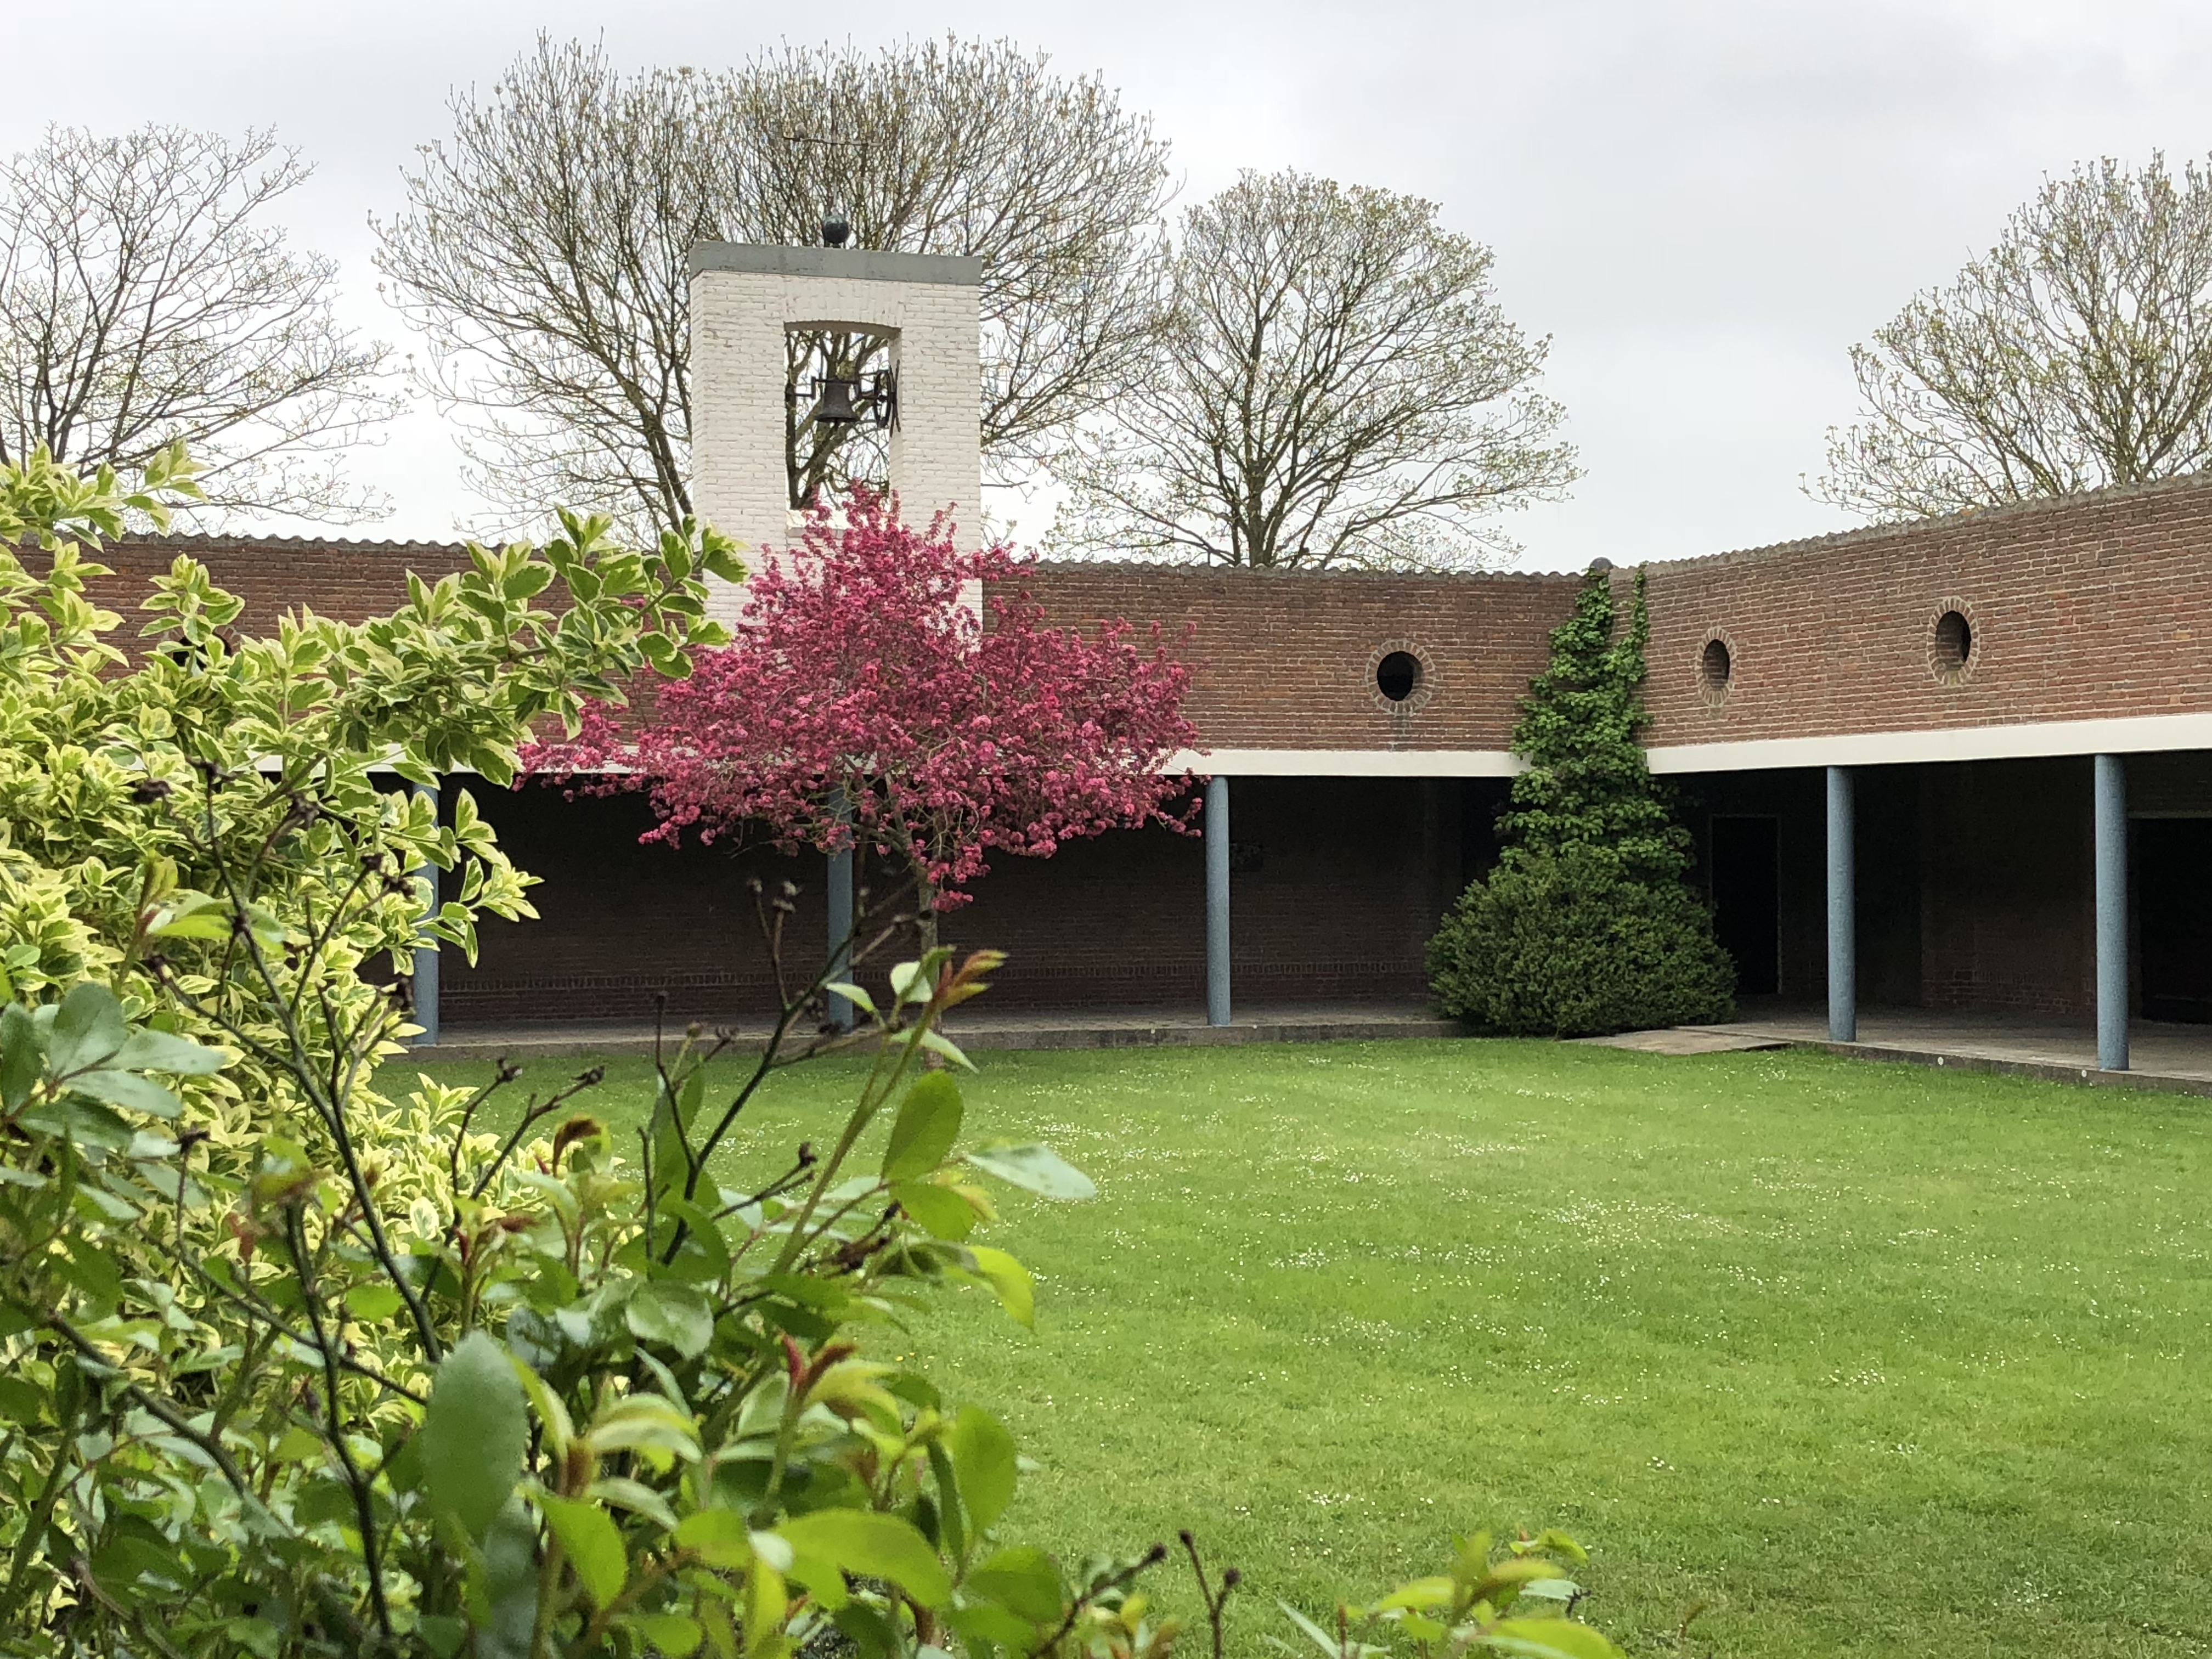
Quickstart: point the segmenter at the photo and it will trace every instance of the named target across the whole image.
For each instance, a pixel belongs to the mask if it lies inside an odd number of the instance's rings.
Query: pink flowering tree
[[[1018,585],[1023,565],[1004,545],[961,554],[942,515],[924,532],[899,520],[896,500],[855,490],[838,515],[817,509],[798,550],[751,574],[734,644],[696,653],[690,677],[659,684],[651,713],[632,731],[595,706],[574,739],[536,746],[526,758],[536,774],[599,775],[590,787],[645,789],[661,822],[645,838],[675,843],[689,832],[703,842],[763,830],[784,851],[860,849],[890,862],[914,892],[925,946],[934,944],[937,915],[961,904],[993,852],[1048,857],[1066,841],[1152,822],[1188,828],[1190,777],[1164,769],[1198,734],[1181,711],[1189,671],[1168,653],[1156,623],[1141,644],[1124,622],[1104,623],[1095,635],[1044,625],[1042,611]]]

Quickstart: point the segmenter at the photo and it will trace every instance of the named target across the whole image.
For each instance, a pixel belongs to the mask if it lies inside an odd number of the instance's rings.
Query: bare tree
[[[1437,226],[1432,203],[1294,173],[1251,174],[1186,215],[1156,303],[1150,364],[1054,459],[1054,470],[1069,490],[1054,538],[1068,547],[1258,566],[1457,568],[1482,564],[1512,549],[1488,519],[1500,509],[1558,496],[1577,475],[1571,449],[1554,440],[1563,411],[1534,390],[1549,340],[1529,341],[1504,318],[1491,291],[1491,251]]]
[[[38,147],[0,166],[0,459],[18,459],[40,446],[82,469],[105,463],[134,471],[180,439],[198,462],[209,512],[278,512],[340,521],[381,516],[382,499],[344,483],[337,454],[401,407],[384,387],[387,347],[360,340],[334,318],[335,263],[289,246],[283,228],[267,222],[272,204],[307,179],[308,165],[263,131],[234,143],[221,136],[152,125],[114,138],[56,126]]]
[[[1851,356],[1865,410],[1861,421],[1828,435],[1828,472],[1809,489],[1816,496],[1875,519],[1908,518],[2187,474],[2212,461],[2212,172],[2188,164],[2177,179],[2156,155],[2139,173],[2107,158],[2045,183],[2034,199],[2014,214],[1990,252],[1965,267],[1950,287],[1921,293]]]
[[[397,304],[434,343],[435,391],[465,422],[477,485],[511,520],[556,497],[590,502],[635,524],[668,525],[689,511],[688,248],[702,240],[811,245],[832,213],[847,217],[857,246],[983,258],[983,376],[979,404],[986,457],[1000,478],[1025,477],[1048,435],[1087,412],[1141,349],[1145,268],[1165,190],[1164,146],[1095,78],[1065,80],[1011,46],[948,40],[865,53],[848,48],[788,49],[725,72],[617,70],[599,48],[541,38],[485,99],[456,94],[453,139],[425,149],[408,178],[409,210],[377,229]],[[792,501],[878,464],[865,437],[809,423],[803,380],[828,368],[860,374],[880,361],[884,343],[869,335],[796,336],[789,356]]]

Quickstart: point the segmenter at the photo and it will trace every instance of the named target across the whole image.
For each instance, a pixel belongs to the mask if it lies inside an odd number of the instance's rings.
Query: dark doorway
[[[2212,818],[2148,818],[2133,823],[2142,1017],[2160,1021],[2212,1023]]]
[[[1772,995],[1779,990],[1779,820],[1772,817],[1716,817],[1711,819],[1711,886],[1717,938],[1735,962],[1739,996]]]

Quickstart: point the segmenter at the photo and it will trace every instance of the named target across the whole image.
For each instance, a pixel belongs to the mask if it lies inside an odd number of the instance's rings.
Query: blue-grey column
[[[440,955],[434,939],[425,943],[418,944],[413,953],[412,990],[415,1021],[422,1030],[413,1041],[413,1046],[435,1046],[440,1037]],[[436,914],[441,906],[439,866],[427,861],[416,873],[428,883],[427,917]],[[434,786],[416,786],[417,793],[428,799],[434,813],[439,805],[439,790]]]
[[[2115,1071],[2129,1069],[2129,1025],[2127,817],[2124,764],[2119,755],[2098,754],[2093,761],[2098,1066],[2101,1069]]]
[[[832,981],[846,981],[850,975],[850,939],[854,927],[854,851],[850,847],[829,855],[826,899],[828,944]],[[829,1020],[840,1030],[849,1030],[854,1023],[854,1008],[848,998],[833,994],[829,1000]],[[849,819],[841,792],[833,805],[840,819]]]
[[[1203,817],[1206,880],[1206,996],[1208,1024],[1224,1027],[1231,1023],[1230,896],[1230,817],[1229,779],[1217,775],[1207,783]]]
[[[1838,1042],[1856,1041],[1856,916],[1853,775],[1849,768],[1832,766],[1826,769],[1826,943],[1830,1040]]]

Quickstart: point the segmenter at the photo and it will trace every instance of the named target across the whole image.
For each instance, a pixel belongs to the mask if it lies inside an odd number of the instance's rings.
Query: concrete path
[[[976,1050],[1048,1049],[1455,1037],[1466,1035],[1459,1023],[1440,1018],[1423,1002],[1407,999],[1258,1004],[1238,1007],[1237,1020],[1228,1027],[1209,1027],[1201,1010],[1126,1008],[979,1011],[954,1016],[946,1024],[946,1035],[964,1048]],[[654,1031],[647,1022],[563,1022],[445,1025],[438,1045],[416,1050],[421,1057],[445,1061],[599,1054],[649,1054],[654,1051]],[[738,1026],[738,1048],[756,1052],[768,1034],[764,1024]],[[670,1030],[671,1041],[681,1040],[680,1024]]]
[[[1733,1022],[1698,1030],[1826,1049],[1838,1054],[2039,1077],[2070,1082],[2156,1089],[2212,1095],[2212,1026],[2135,1021],[2130,1027],[2130,1069],[2121,1073],[2099,1070],[2093,1024],[1987,1012],[1951,1012],[1920,1009],[1862,1008],[1856,1042],[1830,1042],[1824,1011],[1802,1008],[1752,1012]]]
[[[1571,1040],[1589,1046],[1603,1046],[1638,1052],[1674,1056],[1779,1048],[1790,1045],[1788,1040],[1711,1027],[1676,1027]]]

